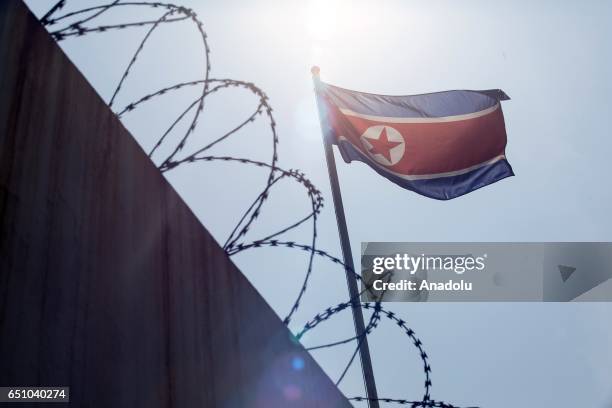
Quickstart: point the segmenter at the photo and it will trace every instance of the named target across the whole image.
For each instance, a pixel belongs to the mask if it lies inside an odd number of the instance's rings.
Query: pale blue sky
[[[309,69],[315,63],[321,66],[323,80],[340,86],[374,93],[405,94],[454,89],[502,88],[513,100],[503,103],[509,140],[507,154],[517,176],[448,202],[435,201],[398,188],[360,163],[338,166],[354,254],[362,241],[611,241],[610,137],[612,50],[608,44],[612,34],[612,1],[405,1],[342,1],[300,2],[288,0],[216,1],[176,0],[198,12],[210,37],[212,77],[252,81],[267,91],[279,125],[281,167],[302,169],[324,193],[328,203],[320,220],[320,247],[340,255]],[[610,408],[612,404],[612,304],[394,304],[390,306],[407,320],[423,341],[433,369],[433,397],[458,405],[493,407],[579,407]],[[200,164],[166,173],[171,183],[221,244],[265,180],[266,173],[227,164]],[[145,55],[119,101],[124,103],[174,82],[199,78],[203,61],[195,28],[183,23],[159,30]],[[107,101],[145,30],[139,29],[66,40],[61,46]],[[418,400],[422,394],[421,366],[406,337],[385,321],[370,341],[379,395]],[[280,315],[285,316],[303,278],[304,253],[264,249],[235,256],[234,260]],[[343,270],[317,259],[311,290],[295,320],[295,328],[320,310],[347,297]],[[125,117],[124,122],[143,146],[150,147],[160,130],[183,105],[188,89]],[[236,124],[257,101],[239,90],[212,98],[198,136],[203,140]],[[304,191],[287,182],[274,193],[251,237],[256,237],[308,212]],[[258,122],[232,140],[215,148],[215,153],[268,159],[270,143],[264,122]],[[353,327],[349,313],[326,324],[303,340],[308,346],[349,336]],[[353,347],[315,353],[315,357],[332,378],[337,378]],[[340,387],[348,395],[364,395],[357,365]],[[113,11],[104,21],[128,21],[153,14],[128,7],[120,13]],[[27,0],[38,16],[54,1]],[[309,237],[307,227],[291,237],[305,242]],[[71,3],[101,4],[91,0]]]

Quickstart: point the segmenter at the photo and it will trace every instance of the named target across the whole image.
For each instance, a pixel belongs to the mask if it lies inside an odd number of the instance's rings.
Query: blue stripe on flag
[[[322,84],[322,92],[337,107],[350,110],[361,114],[391,117],[441,117],[467,114],[477,112],[492,107],[500,100],[509,99],[503,91],[499,90],[474,91],[468,90],[456,90],[416,95],[398,96],[378,95],[354,91],[337,87],[327,84]]]

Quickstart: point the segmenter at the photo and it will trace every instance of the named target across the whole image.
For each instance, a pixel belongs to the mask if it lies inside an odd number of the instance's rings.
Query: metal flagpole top
[[[313,77],[319,79],[320,77],[320,67],[315,65],[311,67],[311,73]]]

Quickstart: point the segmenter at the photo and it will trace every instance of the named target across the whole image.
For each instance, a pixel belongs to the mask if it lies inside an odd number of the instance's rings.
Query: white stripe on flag
[[[472,119],[484,116],[497,110],[500,105],[498,101],[494,106],[477,112],[467,114],[441,117],[416,117],[412,118],[400,117],[387,117],[361,114],[348,109],[340,108],[339,109],[344,115],[356,117],[379,122],[396,123],[432,123],[451,122]]]

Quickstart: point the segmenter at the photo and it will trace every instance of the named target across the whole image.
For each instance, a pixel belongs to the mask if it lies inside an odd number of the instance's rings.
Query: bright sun
[[[340,25],[339,1],[331,0],[312,0],[308,3],[307,16],[307,26],[310,37],[316,45],[319,45],[330,40]]]

